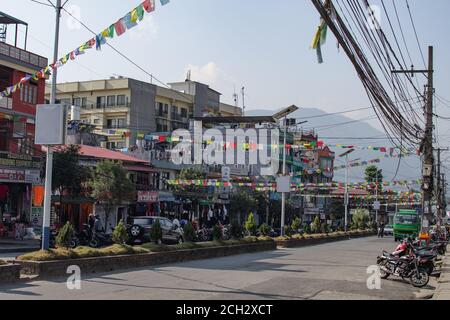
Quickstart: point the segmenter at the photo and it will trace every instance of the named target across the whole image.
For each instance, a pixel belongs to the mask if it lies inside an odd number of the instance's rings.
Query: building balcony
[[[89,104],[86,106],[81,108],[82,113],[89,112],[89,113],[104,112],[122,112],[120,111],[128,112],[130,108],[130,103],[126,103],[126,104],[112,106]]]
[[[6,43],[0,42],[0,60],[5,60],[37,71],[48,66],[48,59],[32,53],[14,46],[10,45]]]

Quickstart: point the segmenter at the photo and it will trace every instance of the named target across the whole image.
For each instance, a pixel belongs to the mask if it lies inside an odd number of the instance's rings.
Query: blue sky
[[[158,4],[157,11],[145,16],[144,22],[124,35],[111,41],[112,44],[162,81],[167,82],[184,80],[187,70],[191,68],[193,80],[207,82],[215,89],[223,93],[223,101],[231,103],[234,88],[246,87],[246,104],[249,109],[278,109],[291,104],[333,112],[370,106],[366,94],[353,68],[343,51],[338,51],[334,37],[330,34],[323,50],[324,64],[318,65],[315,51],[308,49],[319,21],[319,16],[310,0],[172,0],[169,5],[162,7]],[[450,100],[450,44],[448,40],[450,25],[447,16],[450,11],[450,0],[409,0],[423,49],[425,53],[428,45],[435,45],[435,84],[438,94]],[[92,50],[59,70],[59,82],[98,79],[118,75],[149,81],[148,76],[107,47],[100,52]],[[54,12],[51,8],[34,3],[30,0],[0,1],[2,11],[28,22],[30,26],[29,50],[48,57],[52,56],[54,24]],[[78,16],[94,31],[99,32],[138,5],[141,0],[69,0],[66,8]],[[83,28],[77,28],[67,15],[63,13],[60,48],[60,56],[69,52],[92,37],[91,33]],[[423,67],[404,0],[395,0],[397,5],[409,48],[416,67]],[[437,127],[441,145],[446,146],[450,135],[449,121],[439,120]],[[371,110],[347,114],[354,119],[362,119],[374,114]],[[438,102],[437,113],[450,117],[450,108]],[[391,35],[386,18],[383,14],[381,20],[382,26]],[[382,128],[376,120],[369,120],[372,127]],[[385,4],[392,10],[392,0],[385,0]],[[373,5],[381,5],[381,0],[372,0]],[[337,129],[333,134],[340,135]]]
[[[207,81],[214,88],[223,93],[223,101],[231,103],[233,90],[246,86],[246,104],[251,109],[276,109],[293,104],[306,107],[313,107],[332,112],[369,106],[368,100],[361,84],[343,51],[337,51],[335,38],[331,34],[323,50],[325,64],[317,64],[315,51],[308,49],[319,21],[319,15],[309,0],[172,0],[169,5],[162,7],[158,4],[157,10],[145,17],[144,23],[111,43],[164,82],[184,80],[187,69],[191,69],[194,80]],[[450,100],[450,44],[447,40],[450,27],[447,16],[450,11],[450,0],[409,0],[424,51],[429,43],[435,46],[436,86],[438,93]],[[105,78],[116,74],[148,81],[148,76],[127,62],[107,47],[100,52],[92,51],[60,69],[59,82]],[[29,49],[50,58],[52,52],[54,21],[54,13],[51,8],[34,3],[30,0],[1,1],[3,11],[26,21],[30,24]],[[66,8],[80,14],[81,19],[95,31],[100,31],[122,16],[141,1],[131,0],[69,0]],[[68,16],[63,13],[60,50],[61,55],[70,51],[90,38],[91,34],[83,28],[74,28]],[[404,0],[396,0],[412,56],[417,66],[421,66],[421,61],[407,12]],[[363,118],[372,115],[367,110],[348,115],[354,118]],[[438,112],[449,116],[450,109],[438,105]],[[450,133],[447,123],[441,123],[442,134]],[[383,28],[388,29],[386,18],[382,16]],[[392,8],[392,0],[384,0],[388,8]],[[373,126],[380,128],[376,121],[370,121]],[[380,4],[380,0],[373,0],[373,4]]]

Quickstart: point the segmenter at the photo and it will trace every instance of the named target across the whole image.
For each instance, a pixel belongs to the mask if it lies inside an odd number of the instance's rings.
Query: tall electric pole
[[[435,196],[436,194],[437,210],[436,215],[439,222],[442,222],[442,220],[445,215],[445,211],[446,203],[445,205],[444,183],[445,177],[443,178],[444,174],[441,174],[441,153],[444,151],[449,151],[449,149],[448,148],[444,149],[438,148],[434,150],[438,151],[437,152],[437,164],[436,181]]]
[[[53,156],[53,151],[52,146],[47,146],[47,154],[46,167],[45,184],[44,207],[43,219],[42,242],[42,250],[49,250],[50,231],[51,209],[52,184]],[[61,10],[62,8],[61,4],[61,0],[57,0],[55,5],[56,17],[55,31],[54,50],[53,63],[56,63],[58,59],[59,37],[60,23]],[[57,76],[57,68],[54,68],[52,75],[52,84],[51,91],[50,104],[56,104]]]
[[[433,46],[429,46],[428,51],[428,70],[395,70],[391,73],[411,74],[412,75],[420,73],[426,75],[428,82],[426,88],[426,102],[424,110],[426,124],[425,127],[425,133],[421,145],[420,150],[423,155],[423,170],[422,174],[423,178],[422,189],[422,226],[425,227],[423,223],[425,219],[430,223],[432,219],[432,203],[434,187],[433,183],[434,171],[433,136],[434,125],[433,124],[433,112],[434,80],[433,82],[434,71]]]

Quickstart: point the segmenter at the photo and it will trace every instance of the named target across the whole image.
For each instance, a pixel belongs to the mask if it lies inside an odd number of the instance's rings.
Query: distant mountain
[[[309,122],[302,125],[303,129],[308,130],[315,129],[319,135],[319,139],[330,145],[342,144],[347,145],[383,147],[391,147],[390,141],[386,139],[386,134],[376,129],[366,122],[362,121],[357,121],[343,115],[331,115],[319,109],[311,108],[302,108],[288,117],[292,118],[296,118],[299,122],[304,120]],[[390,181],[395,177],[395,180],[415,180],[420,178],[421,172],[420,160],[417,156],[402,158],[396,178],[395,176],[399,165],[399,158],[382,159],[378,165],[384,172],[385,181]],[[355,159],[360,159],[359,161],[371,160],[386,155],[383,153],[370,150],[356,150],[349,158],[350,160]],[[358,167],[349,169],[349,179],[354,182],[363,181],[365,168]],[[278,110],[250,110],[246,112],[246,116],[267,116],[272,115]],[[333,147],[331,149],[336,152],[336,165],[341,165],[345,164],[345,160],[338,157],[345,149]],[[340,170],[335,172],[335,181],[345,181],[345,170]],[[370,138],[374,139],[360,139],[358,138]],[[336,138],[347,138],[345,139],[334,139]],[[419,186],[412,186],[411,187],[416,188]]]

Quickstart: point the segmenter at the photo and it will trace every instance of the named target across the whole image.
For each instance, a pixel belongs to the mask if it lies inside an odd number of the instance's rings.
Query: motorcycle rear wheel
[[[381,279],[388,279],[390,275],[390,273],[389,273],[382,269],[384,268],[380,267],[380,275]]]

